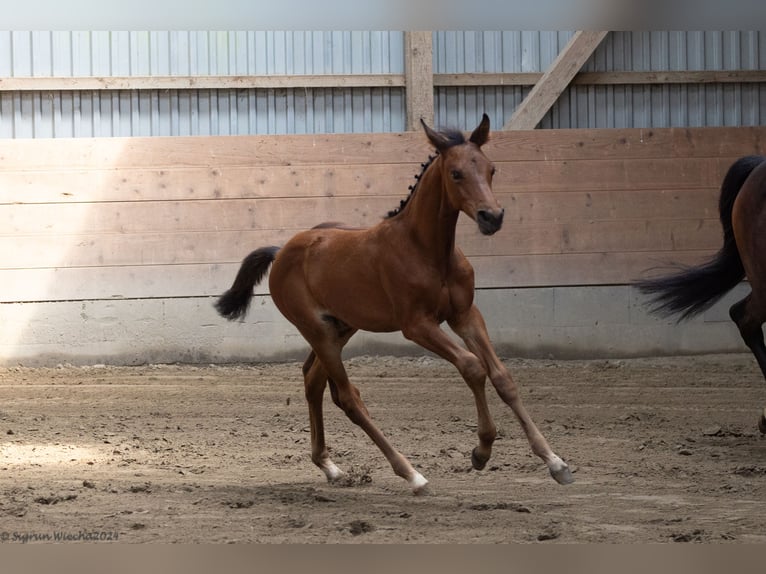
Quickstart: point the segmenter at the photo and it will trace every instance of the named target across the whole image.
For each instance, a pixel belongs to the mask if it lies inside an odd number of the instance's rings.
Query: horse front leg
[[[547,441],[535,424],[523,404],[518,387],[503,364],[497,356],[489,338],[485,322],[477,307],[473,304],[469,310],[449,322],[450,326],[464,341],[469,350],[480,360],[499,396],[513,411],[526,435],[533,452],[546,463],[553,478],[560,484],[568,484],[575,481],[567,464],[552,450]]]
[[[497,431],[488,406],[485,392],[486,370],[475,355],[458,345],[435,323],[427,319],[413,321],[402,331],[404,336],[426,349],[435,353],[455,366],[473,394],[477,411],[477,433],[479,440],[479,445],[472,450],[471,457],[472,466],[477,470],[482,470],[490,458]]]

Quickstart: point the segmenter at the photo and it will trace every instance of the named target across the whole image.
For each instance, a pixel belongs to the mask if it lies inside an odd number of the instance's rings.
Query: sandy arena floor
[[[500,435],[485,471],[471,471],[470,452],[476,444],[476,417],[470,391],[450,365],[436,359],[357,358],[347,362],[349,374],[360,389],[374,419],[395,445],[430,481],[430,494],[416,497],[392,471],[372,442],[325,397],[327,437],[333,458],[348,474],[344,485],[330,485],[311,462],[308,418],[299,363],[232,366],[63,367],[48,369],[13,368],[0,370],[0,539],[7,541],[115,539],[120,542],[251,542],[332,543],[398,542],[457,543],[564,542],[766,542],[766,439],[756,430],[757,415],[766,402],[766,387],[751,355],[735,355],[615,361],[507,361],[531,414],[555,450],[574,467],[576,483],[560,487],[549,476],[543,463],[533,456],[511,411],[491,391],[490,404]]]

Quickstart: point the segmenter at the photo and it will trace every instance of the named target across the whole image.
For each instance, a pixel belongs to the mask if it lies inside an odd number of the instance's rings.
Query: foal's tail
[[[218,313],[229,320],[239,319],[246,315],[253,295],[253,288],[262,280],[271,264],[274,260],[279,247],[271,246],[257,249],[245,257],[233,283],[231,288],[220,297],[215,304]]]
[[[732,214],[734,202],[743,184],[753,169],[766,159],[761,156],[747,156],[739,159],[731,165],[722,182],[719,204],[720,219],[723,229],[723,246],[710,260],[696,267],[681,267],[677,273],[658,278],[639,281],[635,283],[641,291],[652,296],[649,302],[653,306],[650,312],[665,316],[680,314],[679,321],[691,318],[709,308],[744,278],[745,272],[735,241],[732,223]]]

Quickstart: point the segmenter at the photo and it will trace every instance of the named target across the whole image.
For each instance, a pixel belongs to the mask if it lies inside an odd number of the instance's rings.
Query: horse
[[[482,315],[474,303],[474,269],[455,243],[457,220],[461,210],[477,224],[479,232],[489,237],[501,228],[504,214],[491,189],[495,167],[480,148],[489,140],[490,121],[486,114],[467,140],[458,130],[435,131],[421,120],[426,137],[437,152],[425,162],[407,198],[371,228],[356,228],[330,221],[294,235],[283,245],[258,248],[245,257],[231,287],[214,304],[223,317],[233,320],[245,317],[255,286],[263,279],[270,266],[269,289],[273,302],[286,319],[296,327],[311,348],[302,368],[311,429],[311,459],[332,483],[344,475],[330,457],[325,441],[322,405],[328,383],[333,403],[377,445],[398,477],[405,479],[415,495],[426,491],[428,482],[394,446],[374,423],[357,387],[350,382],[341,358],[341,350],[358,329],[371,332],[401,332],[404,337],[452,363],[473,393],[478,415],[478,444],[471,453],[472,468],[482,470],[489,460],[497,432],[486,402],[485,383],[487,376],[501,398],[512,409],[528,439],[532,451],[546,463],[552,477],[561,485],[574,482],[568,464],[554,452],[524,407],[518,387],[493,349]],[[439,327],[445,321],[465,343],[465,348]]]
[[[729,315],[737,326],[741,337],[754,356],[764,377],[766,378],[766,349],[762,327],[766,319],[766,190],[766,156],[751,155],[739,158],[729,168],[722,181],[719,202],[719,213],[723,231],[723,245],[715,255],[699,265],[691,267],[679,267],[669,275],[634,282],[638,288],[650,297],[647,302],[652,313],[668,317],[678,314],[680,323],[708,309],[724,295],[747,277],[751,290],[749,294],[729,308]],[[763,408],[758,423],[759,432],[766,434],[766,408]]]

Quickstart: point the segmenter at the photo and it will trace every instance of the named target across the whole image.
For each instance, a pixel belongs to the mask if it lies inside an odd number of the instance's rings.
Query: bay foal
[[[485,468],[497,433],[485,397],[486,377],[517,417],[534,453],[546,463],[553,478],[563,485],[574,481],[567,464],[554,453],[524,407],[517,386],[492,347],[483,318],[474,303],[474,269],[455,244],[456,223],[461,210],[477,223],[480,233],[491,236],[501,228],[504,212],[493,195],[491,187],[495,167],[480,149],[489,139],[489,119],[486,115],[467,140],[460,131],[436,132],[423,123],[426,136],[438,153],[428,161],[409,197],[385,219],[369,229],[348,228],[336,223],[326,223],[293,236],[283,247],[264,247],[251,252],[244,260],[231,288],[215,304],[221,315],[231,320],[245,316],[255,285],[262,280],[270,265],[269,288],[275,305],[304,337],[312,349],[303,367],[310,420],[313,460],[331,482],[343,474],[330,457],[325,442],[322,406],[324,392],[328,383],[334,403],[375,442],[392,466],[395,473],[406,480],[415,493],[422,492],[428,481],[396,450],[372,420],[357,388],[350,382],[341,359],[341,350],[357,330],[380,332],[401,331],[406,338],[446,359],[456,367],[474,395],[478,416],[478,444],[472,452],[472,466],[477,469]],[[445,321],[465,341],[465,349],[439,327]]]

